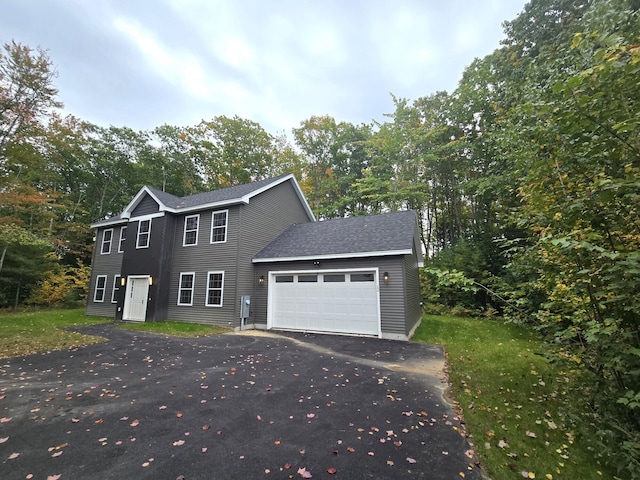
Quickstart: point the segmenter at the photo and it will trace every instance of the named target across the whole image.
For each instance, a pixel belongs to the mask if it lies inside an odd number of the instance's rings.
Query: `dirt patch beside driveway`
[[[229,479],[342,478],[349,479],[482,478],[474,464],[458,418],[443,398],[442,352],[439,348],[411,343],[359,338],[286,333],[245,332],[198,339],[184,339],[118,330],[111,325],[83,327],[82,332],[108,337],[109,342],[78,349],[0,360],[0,469],[4,479],[90,478],[103,479]]]

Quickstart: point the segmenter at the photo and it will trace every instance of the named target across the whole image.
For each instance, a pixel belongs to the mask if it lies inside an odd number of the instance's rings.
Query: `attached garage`
[[[257,286],[252,300],[251,327],[258,328],[373,336],[382,338],[407,340],[420,322],[421,314],[419,275],[422,260],[415,212],[404,211],[385,214],[336,219],[292,225],[253,258]]]
[[[324,332],[333,333],[381,336],[378,270],[318,271],[311,270],[299,272],[278,272],[269,274],[269,292],[267,324],[269,328]]]

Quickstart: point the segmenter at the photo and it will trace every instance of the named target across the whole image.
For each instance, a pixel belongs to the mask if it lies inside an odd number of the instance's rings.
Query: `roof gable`
[[[288,174],[241,185],[234,186],[184,197],[177,197],[171,194],[146,186],[143,186],[119,216],[91,224],[92,228],[109,224],[116,222],[121,223],[130,218],[136,208],[145,198],[150,197],[157,203],[159,212],[181,213],[228,206],[236,204],[249,204],[251,199],[261,193],[285,182],[290,181],[311,222],[315,222],[315,217],[298,183],[292,174]]]
[[[417,221],[415,211],[403,211],[376,215],[351,217],[293,225],[253,257],[253,263],[310,259],[335,258],[347,258],[371,256],[400,255],[410,254],[414,251],[421,252],[416,244]]]

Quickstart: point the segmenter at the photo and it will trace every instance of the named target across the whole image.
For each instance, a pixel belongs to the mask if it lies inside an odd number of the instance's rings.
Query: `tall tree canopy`
[[[272,136],[253,120],[219,115],[193,126],[163,125],[145,133],[122,127],[93,125],[71,116],[60,118],[54,111],[60,104],[53,82],[56,73],[45,52],[12,42],[0,53],[0,254],[1,307],[41,299],[71,298],[84,280],[91,253],[90,223],[120,211],[143,184],[181,196],[294,172],[319,219],[409,209],[417,211],[427,268],[424,277],[426,308],[503,314],[537,328],[550,340],[548,354],[592,378],[593,389],[585,392],[594,408],[584,419],[605,445],[620,445],[617,449],[603,449],[625,478],[640,478],[640,225],[640,2],[636,0],[532,0],[518,17],[505,23],[506,40],[492,53],[470,63],[454,92],[435,92],[413,100],[393,97],[394,109],[384,122],[356,125],[326,116],[311,116],[292,131],[292,144],[286,136]],[[56,287],[68,282],[68,295]]]

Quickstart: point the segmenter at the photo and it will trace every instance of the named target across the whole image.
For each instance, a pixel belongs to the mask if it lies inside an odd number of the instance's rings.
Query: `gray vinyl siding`
[[[117,252],[117,241],[119,237],[120,225],[97,229],[92,264],[92,271],[87,295],[86,312],[87,315],[114,317],[116,308],[115,304],[111,303],[111,295],[113,287],[114,275],[120,274],[122,263],[123,254]],[[107,277],[104,302],[94,302],[96,280],[99,275],[107,275]],[[112,239],[111,253],[107,254],[100,254],[104,230],[113,228],[114,233]]]
[[[239,310],[239,296],[246,295],[256,296],[259,287],[258,280],[260,275],[255,276],[255,269],[252,263],[252,258],[292,224],[309,222],[310,220],[293,187],[291,182],[285,182],[262,193],[251,199],[250,204],[241,206],[241,237],[239,246],[238,265],[238,280],[236,296],[238,300],[237,305]],[[254,309],[252,306],[251,311],[253,316]]]
[[[290,182],[285,182],[251,198],[249,203],[211,210],[199,211],[198,245],[183,246],[183,239],[185,218],[195,212],[177,216],[174,243],[174,251],[168,301],[168,319],[222,325],[240,326],[239,301],[241,295],[255,295],[257,280],[251,260],[254,255],[292,224],[310,221]],[[224,271],[223,307],[206,306],[207,271]],[[210,239],[212,212],[228,209],[227,236],[226,243],[211,244]],[[193,306],[177,306],[180,272],[195,272],[195,282]]]
[[[173,244],[173,258],[168,296],[167,318],[172,320],[221,325],[237,325],[235,314],[237,308],[235,297],[237,277],[236,270],[238,250],[240,206],[231,206],[227,208],[200,211],[198,245],[183,246],[183,237],[185,217],[191,214],[177,216]],[[221,307],[206,306],[207,271],[224,271],[223,300]],[[212,211],[228,210],[227,225],[227,242],[210,244]],[[195,280],[192,306],[177,306],[180,272],[195,272]]]
[[[374,257],[358,259],[348,259],[322,260],[319,266],[314,265],[312,261],[280,262],[268,264],[255,264],[255,283],[262,274],[265,278],[264,285],[258,286],[252,303],[253,315],[253,321],[257,325],[267,326],[267,316],[268,276],[269,272],[292,270],[370,269],[379,268],[381,329],[383,334],[390,334],[404,337],[407,333],[404,296],[404,265],[402,256],[390,256],[388,257]],[[382,278],[384,272],[389,272],[389,280],[386,284]]]
[[[157,213],[159,212],[159,206],[153,198],[147,194],[134,209],[131,216],[132,218]]]
[[[406,335],[408,336],[413,328],[421,321],[422,312],[420,279],[419,274],[418,259],[414,248],[413,254],[404,257],[405,285],[406,323]]]

